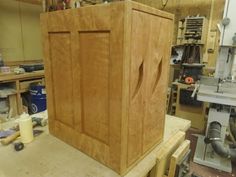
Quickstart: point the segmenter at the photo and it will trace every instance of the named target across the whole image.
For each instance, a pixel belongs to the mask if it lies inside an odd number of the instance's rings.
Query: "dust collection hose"
[[[224,145],[224,144],[221,139],[221,124],[218,122],[215,121],[210,123],[208,131],[208,137],[211,143],[213,150],[220,156],[226,158],[230,158],[232,160],[236,160],[236,149],[232,149],[227,146],[226,148]]]

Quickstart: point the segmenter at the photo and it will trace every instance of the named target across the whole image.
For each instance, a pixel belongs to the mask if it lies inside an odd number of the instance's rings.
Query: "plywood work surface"
[[[9,145],[5,147],[0,146],[0,152],[1,156],[0,161],[0,177],[33,177],[62,177],[66,176],[71,177],[121,177],[119,175],[110,169],[81,152],[51,135],[48,132],[47,127],[44,133],[38,137],[30,144],[26,145],[25,149],[19,152],[14,151],[13,146]],[[164,136],[164,142],[159,145],[140,161],[125,177],[142,177],[147,174],[156,163],[156,155],[158,151],[166,141],[180,130],[185,131],[190,127],[190,121],[167,115],[166,120]]]

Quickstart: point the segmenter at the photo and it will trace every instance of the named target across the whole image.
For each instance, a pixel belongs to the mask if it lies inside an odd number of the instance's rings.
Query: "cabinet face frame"
[[[135,151],[136,144],[132,142],[129,136],[133,130],[129,128],[131,124],[135,123],[135,116],[130,113],[132,107],[133,97],[139,97],[140,89],[143,94],[145,104],[152,108],[153,95],[158,95],[155,90],[154,86],[157,87],[155,80],[160,83],[162,98],[165,106],[166,99],[165,95],[167,87],[168,68],[172,32],[173,16],[167,13],[129,1],[124,1],[89,7],[84,8],[46,13],[41,15],[41,24],[44,46],[46,81],[48,99],[49,129],[52,134],[69,144],[79,149],[95,159],[108,166],[117,172],[123,174],[134,165],[159,142],[161,141],[163,134],[165,111],[161,113],[160,118],[159,135],[151,140],[146,132],[150,128],[149,119],[140,118],[141,122],[146,124],[139,133],[141,150],[135,154],[130,156],[131,153]],[[140,20],[133,17],[136,12],[145,14],[140,21],[148,20],[149,16],[153,16],[148,24],[150,28],[155,22],[155,18],[160,18],[161,24],[166,25],[169,31],[166,36],[161,38],[162,40],[166,39],[161,50],[163,55],[154,54],[154,58],[156,64],[151,63],[148,65],[141,63],[138,67],[138,73],[143,72],[143,82],[141,86],[137,86],[137,79],[133,79],[132,73],[137,69],[132,70],[132,61],[136,62],[135,57],[135,53],[136,49],[132,52],[134,45],[131,39],[137,37],[133,35],[132,22]],[[160,70],[162,66],[167,67],[164,71],[160,81],[156,72],[149,72],[147,67],[152,65]],[[153,58],[152,50],[146,55],[144,51],[145,58]],[[143,107],[145,116],[151,114]],[[150,43],[152,49],[155,49],[154,44]],[[153,26],[151,35],[155,34]],[[145,82],[149,83],[150,87],[145,85]],[[99,99],[98,104],[93,103]],[[158,30],[163,33],[166,30]],[[151,112],[156,111],[154,107]],[[146,99],[147,94],[151,95]],[[148,90],[153,90],[150,94]],[[134,93],[135,88],[138,92]],[[147,79],[150,77],[155,79]],[[156,130],[152,133],[156,134]]]

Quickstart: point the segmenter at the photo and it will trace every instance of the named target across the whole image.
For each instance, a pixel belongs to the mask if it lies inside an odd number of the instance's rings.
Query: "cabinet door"
[[[171,50],[170,52],[171,47],[172,31],[173,25],[173,21],[169,19],[163,18],[153,15],[149,15],[150,29],[149,33],[151,40],[148,41],[147,48],[149,49],[148,54],[146,66],[147,73],[146,78],[146,105],[145,114],[143,122],[143,131],[144,129],[143,138],[143,152],[145,152],[158,142],[160,142],[162,139],[164,131],[164,125],[166,110],[167,89],[168,85],[169,73],[169,65]]]
[[[147,13],[133,9],[132,12],[132,23],[131,46],[131,63],[130,82],[131,80],[130,89],[130,104],[128,125],[128,158],[127,163],[130,165],[154,145],[159,142],[160,142],[163,136],[165,114],[167,83],[169,68],[170,49],[172,32],[172,20],[163,18],[154,14]]]
[[[123,8],[122,4],[110,4],[106,6],[100,6],[77,9],[58,13],[53,13],[53,21],[50,20],[50,14],[47,18],[48,30],[47,29],[49,52],[50,53],[47,57],[47,72],[50,78],[48,85],[48,90],[52,92],[48,94],[51,105],[50,115],[53,119],[50,125],[51,132],[60,138],[78,148],[87,154],[117,171],[120,170],[121,117],[122,76],[123,54]]]
[[[149,28],[150,22],[143,17],[147,14],[139,11],[132,10],[131,18],[132,24],[131,40],[130,38],[131,44],[131,48],[130,83],[130,103],[128,125],[128,150],[127,165],[129,166],[138,159],[142,155],[143,147],[142,148],[143,140],[143,122],[145,114],[145,110],[146,104],[145,105],[146,89],[146,79],[145,79],[147,72],[147,66],[146,68],[147,60],[148,48],[145,46],[149,40],[148,35],[149,37]],[[145,29],[142,27],[145,26]]]

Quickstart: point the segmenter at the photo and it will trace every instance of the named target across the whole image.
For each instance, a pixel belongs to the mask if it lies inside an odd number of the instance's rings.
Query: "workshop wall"
[[[178,21],[183,18],[190,15],[196,15],[198,14],[202,16],[206,16],[209,21],[209,27],[211,32],[215,32],[216,33],[215,44],[215,50],[211,53],[207,53],[205,60],[206,63],[208,63],[208,67],[214,67],[218,53],[218,48],[219,32],[217,28],[217,22],[218,24],[221,20],[223,16],[224,6],[225,0],[171,0],[158,0],[160,1],[154,0],[135,0],[135,1],[143,3],[159,9],[161,9],[169,12],[175,14],[175,26],[173,40],[173,44],[176,44],[176,40],[178,24]],[[209,44],[206,44],[205,49],[207,50]],[[210,33],[208,33],[208,40],[210,37]],[[165,3],[167,5],[164,7]]]
[[[41,11],[42,11],[42,7],[38,5],[30,4],[25,3],[13,0],[1,0],[0,3],[0,52],[3,56],[4,62],[8,64],[20,62],[27,62],[37,60],[41,60],[42,58],[41,36],[40,27],[40,20],[39,16]]]

